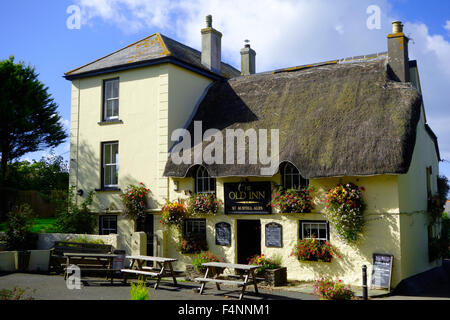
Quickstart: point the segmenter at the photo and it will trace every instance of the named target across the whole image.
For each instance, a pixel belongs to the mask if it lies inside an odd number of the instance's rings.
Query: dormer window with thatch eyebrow
[[[195,192],[198,193],[216,193],[216,179],[211,177],[208,172],[206,168],[202,166],[199,166],[196,171],[195,176]]]
[[[284,165],[283,165],[281,170],[283,187],[285,189],[297,189],[303,187],[307,187],[309,184],[309,180],[304,178],[300,175],[299,170],[292,164],[288,162]]]

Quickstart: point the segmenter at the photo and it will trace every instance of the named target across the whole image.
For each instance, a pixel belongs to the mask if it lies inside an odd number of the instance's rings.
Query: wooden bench
[[[195,280],[201,283],[201,287],[199,293],[202,294],[205,288],[205,286],[208,282],[215,283],[218,290],[221,290],[220,285],[221,284],[237,285],[239,287],[243,287],[239,296],[239,300],[242,300],[247,286],[249,282],[253,283],[255,292],[258,293],[257,283],[254,271],[258,268],[262,266],[258,265],[251,265],[235,264],[219,262],[208,262],[201,265],[207,268],[205,274],[203,278],[195,278]],[[218,278],[225,268],[232,269],[242,271],[242,280],[232,280],[222,279]],[[214,278],[208,277],[209,274],[214,274],[216,276]]]
[[[67,260],[63,253],[93,253],[106,254],[111,253],[113,249],[112,245],[104,244],[81,243],[68,241],[55,241],[53,248],[50,249],[50,262],[51,268],[59,273],[63,271],[67,268],[66,263]],[[98,263],[98,259],[84,259],[83,261],[79,261],[79,264],[77,263],[80,267],[90,268],[95,268],[102,267],[102,265]]]

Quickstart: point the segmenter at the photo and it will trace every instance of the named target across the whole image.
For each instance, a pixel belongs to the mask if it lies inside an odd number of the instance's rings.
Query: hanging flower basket
[[[138,186],[134,185],[129,185],[124,193],[120,195],[125,209],[124,212],[124,216],[136,219],[140,218],[145,216],[145,210],[147,206],[147,195],[149,194],[150,190],[141,182]]]
[[[197,193],[199,194],[194,194],[188,199],[187,204],[188,211],[191,216],[196,216],[215,215],[218,211],[220,206],[224,203],[218,199],[215,194],[209,193]]]
[[[187,216],[188,214],[185,204],[176,201],[174,202],[168,202],[162,209],[160,222],[164,225],[171,226],[175,226],[179,227]]]
[[[339,238],[349,243],[357,242],[360,233],[362,232],[364,224],[363,213],[365,206],[362,195],[364,187],[359,188],[359,187],[352,183],[346,184],[339,184],[334,188],[329,190],[325,201],[326,205],[325,212],[328,219],[338,234]]]

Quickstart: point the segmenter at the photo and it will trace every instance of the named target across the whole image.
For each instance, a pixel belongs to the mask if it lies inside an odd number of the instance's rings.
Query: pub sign
[[[224,183],[225,214],[272,214],[270,203],[271,199],[271,182],[242,182],[240,183]]]

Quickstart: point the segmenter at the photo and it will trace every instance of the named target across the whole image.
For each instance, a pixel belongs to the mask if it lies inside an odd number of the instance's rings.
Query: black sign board
[[[269,223],[265,225],[265,237],[266,247],[281,247],[283,246],[282,241],[282,227],[280,224],[276,223]]]
[[[271,182],[243,182],[241,183],[225,183],[224,186],[225,210],[225,214],[271,214],[271,208],[270,204],[271,198]]]
[[[381,254],[373,253],[373,261],[371,283],[371,288],[385,288],[390,290],[391,285],[391,281],[393,260],[393,255],[387,254]]]
[[[220,222],[215,225],[216,245],[220,245],[227,246],[231,245],[231,227],[229,223],[224,222]]]

